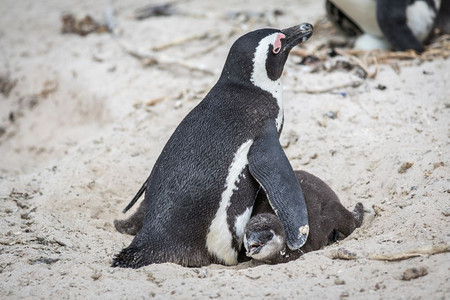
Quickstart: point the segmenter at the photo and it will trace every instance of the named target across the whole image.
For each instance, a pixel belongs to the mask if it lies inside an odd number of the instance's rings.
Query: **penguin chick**
[[[244,236],[244,246],[246,250],[246,255],[256,260],[271,262],[276,260],[285,250],[285,233],[281,223],[276,216],[276,215],[268,213],[263,213],[251,218],[250,222],[247,225],[246,232]]]
[[[304,171],[295,171],[296,177],[301,186],[304,195],[308,213],[308,218],[310,229],[309,235],[307,240],[303,247],[298,250],[292,250],[286,247],[284,229],[278,218],[274,213],[265,195],[259,194],[256,201],[254,214],[246,226],[244,237],[244,246],[246,250],[246,255],[251,258],[273,264],[286,262],[297,259],[303,254],[307,252],[318,250],[330,243],[335,242],[341,233],[344,237],[349,235],[357,228],[361,226],[363,219],[364,209],[362,203],[357,203],[352,213],[341,204],[338,197],[327,184],[317,177]]]

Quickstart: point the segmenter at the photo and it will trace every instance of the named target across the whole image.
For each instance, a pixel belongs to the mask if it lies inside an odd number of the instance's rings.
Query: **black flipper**
[[[264,134],[256,139],[250,149],[248,157],[250,173],[258,182],[262,186],[273,209],[281,221],[286,232],[286,239],[288,247],[292,250],[299,249],[306,241],[309,231],[307,209],[303,193],[292,168],[280,144],[275,124],[271,122],[267,122],[264,127]]]
[[[408,4],[407,0],[394,1],[388,0],[377,0],[377,11],[376,13],[378,24],[381,30],[390,44],[397,50],[403,51],[412,49],[419,53],[424,51],[423,45],[418,41],[409,27],[408,28],[407,22],[406,9]]]
[[[141,187],[137,193],[130,202],[124,209],[122,212],[123,213],[125,213],[134,205],[144,192],[147,186],[148,182],[148,177],[147,179]]]

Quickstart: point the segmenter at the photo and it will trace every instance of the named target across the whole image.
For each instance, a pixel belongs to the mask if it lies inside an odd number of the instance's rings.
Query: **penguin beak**
[[[246,254],[249,258],[250,257],[259,253],[264,245],[259,238],[259,235],[257,234],[251,233],[248,239],[247,238],[245,242]]]
[[[307,23],[303,23],[303,24],[298,25],[285,29],[281,30],[282,33],[285,34],[286,38],[286,42],[285,46],[283,50],[288,52],[294,47],[299,44],[304,42],[309,39],[312,35],[313,31],[313,27],[311,24]]]
[[[268,238],[267,232],[251,232],[249,236],[245,235],[244,242],[244,246],[247,251],[245,254],[249,257],[252,257],[262,251],[262,247],[263,249],[267,242],[269,237]]]

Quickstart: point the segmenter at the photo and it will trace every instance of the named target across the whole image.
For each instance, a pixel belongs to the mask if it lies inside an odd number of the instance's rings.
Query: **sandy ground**
[[[207,298],[424,299],[450,299],[450,253],[426,255],[398,261],[379,261],[368,258],[373,254],[400,253],[423,247],[449,243],[450,187],[449,179],[450,60],[440,59],[421,63],[416,60],[398,63],[400,72],[388,65],[380,65],[376,78],[366,80],[357,88],[348,87],[315,94],[305,93],[309,89],[325,89],[331,85],[354,78],[351,71],[307,73],[298,64],[300,57],[292,56],[285,67],[285,126],[281,141],[294,168],[306,170],[322,178],[336,191],[344,205],[350,209],[360,200],[368,210],[363,226],[341,242],[286,264],[253,266],[246,264],[230,267],[216,265],[200,268],[186,268],[172,264],[151,265],[137,270],[110,268],[111,258],[131,241],[132,237],[117,233],[112,224],[114,218],[125,218],[121,211],[148,175],[163,146],[178,123],[202,98],[218,78],[230,45],[240,35],[249,30],[270,26],[283,28],[303,22],[314,22],[325,14],[322,1],[274,1],[263,5],[254,0],[230,2],[226,5],[204,0],[180,2],[172,16],[137,21],[133,17],[133,9],[146,5],[148,1],[113,1],[118,35],[93,33],[85,37],[61,33],[61,16],[65,11],[80,16],[90,15],[103,23],[107,1],[4,1],[0,3],[2,14],[0,22],[1,75],[17,83],[8,95],[0,94],[0,299],[47,298]],[[161,63],[145,66],[124,49],[144,54],[153,53]],[[358,255],[354,260],[330,259],[330,252],[341,247]],[[410,268],[425,268],[427,275],[408,281],[402,280],[403,273]],[[235,12],[267,12],[266,16],[235,17]],[[285,13],[273,18],[275,8]],[[174,40],[181,43],[163,47]],[[332,111],[337,118],[326,117]]]

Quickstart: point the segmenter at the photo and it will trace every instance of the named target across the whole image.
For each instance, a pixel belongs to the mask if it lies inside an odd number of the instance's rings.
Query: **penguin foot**
[[[136,248],[124,248],[120,253],[115,256],[112,262],[111,267],[130,268],[136,269],[149,264],[144,262],[142,254],[140,250]]]

